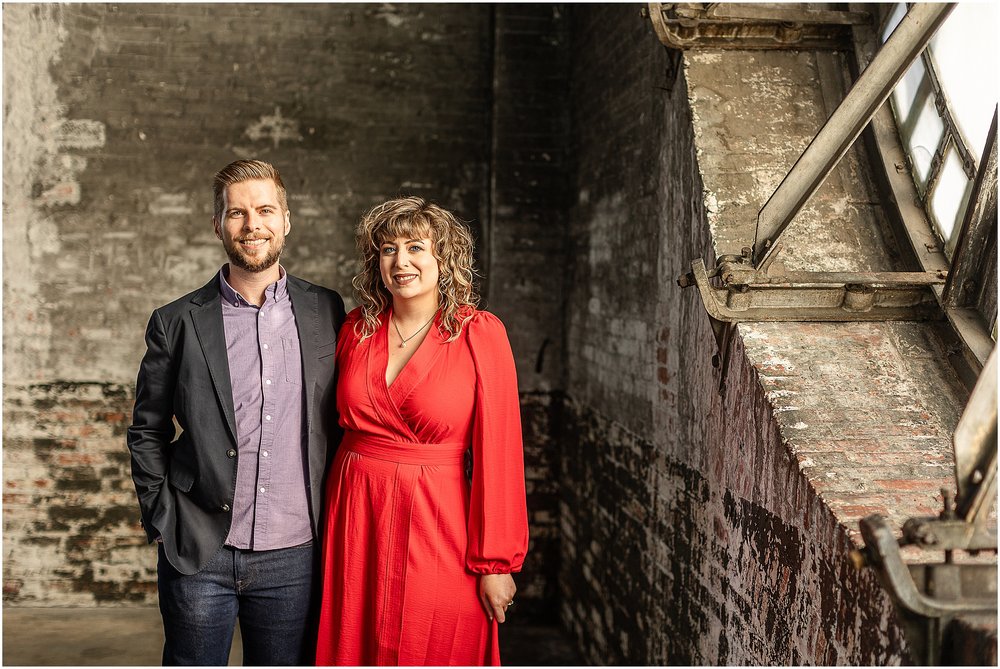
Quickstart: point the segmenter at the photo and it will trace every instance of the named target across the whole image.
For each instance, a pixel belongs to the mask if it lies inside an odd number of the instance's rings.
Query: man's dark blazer
[[[127,432],[127,443],[131,453],[132,475],[139,500],[142,522],[150,542],[161,536],[166,557],[174,568],[185,574],[198,573],[223,544],[231,524],[237,465],[236,427],[218,275],[205,286],[153,312],[145,336],[147,348],[138,373],[132,423]],[[334,369],[336,335],[345,317],[344,302],[337,293],[287,274],[287,285],[299,336],[302,359],[309,497],[314,533],[318,538],[324,473],[340,438],[335,404]],[[176,439],[173,417],[182,431]]]

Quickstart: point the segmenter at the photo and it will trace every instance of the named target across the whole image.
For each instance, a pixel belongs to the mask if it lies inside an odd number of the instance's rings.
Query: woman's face
[[[391,240],[384,241],[380,247],[380,273],[384,284],[392,295],[394,302],[401,300],[421,302],[427,300],[428,306],[437,304],[438,296],[439,262],[433,253],[432,239],[428,238],[420,238],[409,236],[402,236]]]

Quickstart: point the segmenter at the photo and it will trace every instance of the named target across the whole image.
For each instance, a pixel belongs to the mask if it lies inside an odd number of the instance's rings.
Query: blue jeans
[[[159,601],[165,636],[162,665],[209,665],[222,666],[227,665],[237,618],[241,628],[244,665],[297,665],[311,662],[314,639],[311,614],[316,553],[312,542],[296,547],[266,551],[253,551],[222,547],[199,574],[183,575],[171,567],[160,546],[157,566]]]

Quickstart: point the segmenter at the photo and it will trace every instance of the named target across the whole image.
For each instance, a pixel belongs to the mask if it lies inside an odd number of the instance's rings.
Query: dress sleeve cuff
[[[519,562],[513,565],[501,562],[490,562],[478,563],[469,562],[466,567],[472,572],[479,575],[496,574],[506,574],[517,573],[521,571],[522,564]]]

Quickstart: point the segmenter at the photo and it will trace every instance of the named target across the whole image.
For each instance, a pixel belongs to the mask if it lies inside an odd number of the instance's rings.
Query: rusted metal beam
[[[860,520],[860,527],[867,551],[866,563],[879,569],[880,575],[887,581],[886,586],[898,604],[902,604],[907,611],[931,618],[975,612],[996,612],[996,565],[984,565],[992,568],[993,586],[973,589],[964,600],[945,600],[936,598],[921,591],[914,582],[907,566],[903,561],[899,549],[899,544],[885,518],[876,514]]]
[[[851,89],[842,102],[800,157],[759,213],[752,256],[756,267],[763,265],[772,253],[782,233],[850,147],[915,59],[919,56],[933,34],[954,8],[954,4],[930,3],[915,3],[910,9]]]
[[[997,546],[997,528],[972,523],[961,520],[944,520],[934,517],[910,518],[904,523],[903,536],[906,543],[920,546],[930,550],[959,550],[972,551],[995,550]]]
[[[824,25],[860,25],[872,21],[872,15],[864,11],[848,11],[821,9],[791,5],[781,6],[746,3],[710,3],[706,5],[699,3],[699,8],[692,11],[687,4],[675,4],[677,15],[699,18],[703,15],[708,18],[747,21],[779,22]]]
[[[850,44],[849,26],[871,21],[871,14],[865,11],[845,11],[730,3],[650,3],[643,10],[643,15],[650,18],[657,36],[665,46],[676,49],[708,48],[737,49],[843,49]]]
[[[696,259],[691,265],[692,271],[678,279],[680,286],[696,285],[709,314],[714,319],[725,322],[759,321],[764,322],[794,321],[803,322],[836,321],[939,320],[945,318],[930,287],[944,283],[946,275],[942,273],[799,273],[793,276],[803,282],[790,281],[788,276],[762,277],[756,282],[751,274],[746,281],[732,269],[722,287],[714,286],[702,259]]]
[[[995,347],[987,361],[972,392],[954,433],[953,441],[955,460],[955,474],[958,493],[957,516],[972,523],[985,523],[992,504],[996,499],[998,400],[997,379],[997,355]]]

